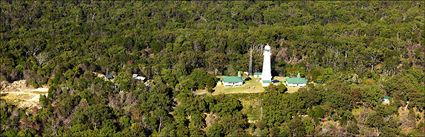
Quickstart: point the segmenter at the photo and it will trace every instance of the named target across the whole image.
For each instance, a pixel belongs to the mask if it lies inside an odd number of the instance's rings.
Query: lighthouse
[[[267,44],[264,48],[263,57],[264,55],[263,62],[263,66],[262,71],[261,82],[263,87],[269,86],[269,85],[271,82],[272,77],[271,74],[271,47]]]

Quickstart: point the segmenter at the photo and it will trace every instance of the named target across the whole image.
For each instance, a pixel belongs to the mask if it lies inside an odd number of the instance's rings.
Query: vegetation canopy
[[[425,1],[291,1],[273,2],[233,1],[229,2],[175,1],[142,2],[138,1],[19,1],[5,0],[0,2],[0,89],[1,93],[0,114],[0,136],[380,136],[423,136],[425,132],[425,45],[424,25]],[[218,76],[234,76],[240,71],[261,72],[263,56],[261,50],[266,43],[272,47],[271,68],[273,76],[296,77],[298,73],[309,81],[307,86],[295,92],[289,87],[282,85],[264,88],[251,86],[262,91],[246,94],[226,94],[214,93],[217,88]],[[39,95],[40,107],[28,108],[19,107],[5,98],[7,92],[3,85],[24,79],[32,88],[48,87],[48,93]],[[198,90],[206,90],[208,94],[193,94]],[[384,96],[389,100],[388,104],[383,103]],[[256,78],[244,83],[252,84]],[[231,92],[239,92],[240,88],[235,88]]]

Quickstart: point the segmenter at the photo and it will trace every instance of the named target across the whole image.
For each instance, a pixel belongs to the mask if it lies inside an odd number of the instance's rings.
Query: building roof
[[[133,79],[140,80],[145,80],[146,78],[142,76],[140,76],[137,74],[133,74],[132,77]]]
[[[223,82],[235,83],[239,82],[243,82],[243,79],[241,77],[235,76],[223,76]]]
[[[263,83],[271,83],[273,81],[269,80],[262,80]]]
[[[291,77],[293,78],[287,78],[286,81],[288,84],[307,84],[307,79],[303,78],[295,77]]]
[[[110,73],[108,74],[106,74],[105,77],[109,79],[112,79],[114,76]]]

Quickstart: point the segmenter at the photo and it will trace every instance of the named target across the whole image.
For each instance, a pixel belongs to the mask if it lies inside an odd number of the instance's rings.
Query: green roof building
[[[223,76],[222,81],[224,86],[240,86],[242,85],[244,81],[243,81],[242,77],[236,76]]]
[[[302,79],[298,73],[298,76],[296,77],[286,77],[286,81],[285,84],[290,87],[302,87],[306,86],[307,82],[307,79],[303,78]]]
[[[391,104],[390,103],[390,97],[388,96],[384,96],[382,104],[383,103],[385,105]]]

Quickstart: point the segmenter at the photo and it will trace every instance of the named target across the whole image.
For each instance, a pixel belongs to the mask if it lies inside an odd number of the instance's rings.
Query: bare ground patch
[[[6,101],[16,105],[19,107],[24,108],[40,107],[39,105],[39,101],[40,95],[45,95],[47,96],[48,91],[48,87],[46,86],[39,88],[34,88],[30,86],[28,86],[25,80],[19,80],[21,81],[16,81],[12,83],[5,82],[1,82],[0,88],[1,98],[2,99],[6,100]]]

